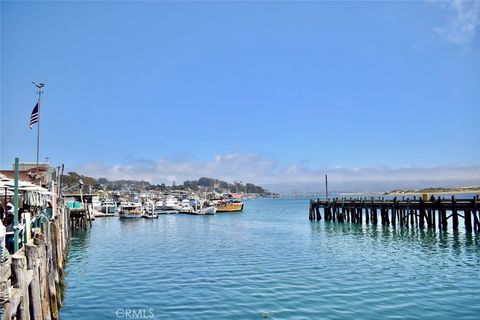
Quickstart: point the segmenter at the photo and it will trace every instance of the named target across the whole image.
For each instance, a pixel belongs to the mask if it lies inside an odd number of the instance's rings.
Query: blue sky
[[[36,130],[28,129],[28,120],[36,99],[33,80],[46,83],[41,112],[41,160],[48,156],[54,165],[65,163],[68,169],[111,178],[141,178],[156,182],[181,181],[207,175],[230,180],[245,180],[273,186],[284,184],[314,187],[329,172],[347,181],[367,180],[381,168],[378,180],[406,183],[417,180],[447,184],[480,184],[480,155],[478,125],[480,116],[480,40],[478,35],[480,2],[181,2],[51,2],[1,1],[1,168],[9,168],[15,156],[24,161],[35,161]],[[391,174],[407,170],[409,174]]]

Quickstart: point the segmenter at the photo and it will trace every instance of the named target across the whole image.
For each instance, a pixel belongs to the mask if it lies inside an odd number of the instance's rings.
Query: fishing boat
[[[103,217],[115,216],[117,213],[118,209],[115,203],[111,200],[107,200],[103,201],[99,209],[100,214],[97,216],[105,216]]]
[[[239,199],[223,199],[225,200],[221,200],[216,203],[216,211],[219,212],[241,212],[243,209],[243,201]]]
[[[123,219],[135,219],[140,218],[143,216],[141,208],[142,207],[137,204],[133,203],[126,203],[121,206],[120,210],[119,217]]]

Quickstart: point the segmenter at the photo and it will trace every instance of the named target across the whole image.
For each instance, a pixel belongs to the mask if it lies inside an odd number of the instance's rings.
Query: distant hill
[[[446,194],[455,193],[471,193],[480,192],[480,186],[469,186],[467,187],[455,187],[451,188],[441,187],[433,187],[414,190],[394,190],[387,192],[385,192],[386,195],[407,194],[417,194],[430,193],[428,194],[437,193],[441,194],[444,193],[448,193]]]
[[[190,190],[197,191],[201,189],[222,191],[235,193],[236,192],[256,193],[261,195],[270,194],[267,190],[260,186],[250,183],[244,184],[240,182],[229,183],[225,181],[206,177],[202,177],[197,180],[188,180],[178,185],[167,186],[164,184],[152,184],[146,181],[128,180],[117,180],[111,181],[103,177],[97,179],[79,174],[75,172],[68,172],[67,174],[62,176],[63,186],[64,189],[78,189],[79,180],[83,181],[84,190],[89,191],[101,190],[122,191],[130,191],[137,192],[145,190],[157,190],[161,191],[170,190]]]
[[[243,184],[239,182],[236,182],[232,184],[221,180],[206,177],[202,177],[197,180],[188,180],[183,183],[184,188],[189,188],[196,191],[201,187],[215,189],[223,189],[233,193],[234,192],[240,192],[253,193],[264,194],[268,192],[263,187],[254,185],[255,184],[249,183]]]

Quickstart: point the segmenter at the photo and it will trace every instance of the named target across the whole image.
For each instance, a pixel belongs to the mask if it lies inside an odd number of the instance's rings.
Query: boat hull
[[[133,214],[121,214],[118,216],[122,219],[138,219],[142,217],[141,215]]]
[[[196,214],[201,215],[214,215],[216,213],[217,209],[214,207],[208,207],[200,209],[198,213]]]
[[[220,203],[222,204],[218,204],[216,208],[216,212],[241,212],[243,209],[243,203]]]
[[[158,215],[154,214],[147,214],[142,216],[144,217],[142,218],[151,219],[157,219],[158,217]]]

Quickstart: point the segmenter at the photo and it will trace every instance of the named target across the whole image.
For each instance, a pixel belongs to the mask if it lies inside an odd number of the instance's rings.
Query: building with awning
[[[19,179],[18,183],[19,197],[19,201],[23,206],[36,207],[42,207],[47,206],[47,201],[51,199],[51,192],[47,189],[32,183],[30,181],[26,181]],[[8,202],[13,202],[15,182],[14,179],[11,179],[4,174],[0,172],[0,195],[2,206],[5,207]]]

